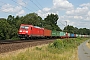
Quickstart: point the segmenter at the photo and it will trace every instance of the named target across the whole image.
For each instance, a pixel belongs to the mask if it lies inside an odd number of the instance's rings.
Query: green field
[[[78,54],[77,56],[78,51],[77,53],[78,47],[79,44],[80,46],[80,43],[84,42],[84,41],[89,39],[87,38],[72,38],[74,39],[71,38],[69,39],[64,39],[62,40],[58,39],[53,42],[53,43],[40,46],[33,47],[24,49],[9,53],[4,54],[0,54],[0,60],[78,60]]]

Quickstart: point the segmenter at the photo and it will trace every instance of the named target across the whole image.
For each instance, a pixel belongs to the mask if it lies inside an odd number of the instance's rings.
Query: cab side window
[[[31,29],[32,31],[32,26]]]

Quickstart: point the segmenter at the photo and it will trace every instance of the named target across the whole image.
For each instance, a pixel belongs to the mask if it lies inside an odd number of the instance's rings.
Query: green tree
[[[82,28],[79,29],[79,34],[88,35],[90,35],[90,29]]]
[[[7,22],[10,24],[14,24],[14,16],[10,15],[9,15],[7,19]]]
[[[62,30],[58,27],[57,22],[57,21],[59,18],[57,14],[51,14],[47,16],[44,20],[45,22],[44,27],[46,28],[46,24],[47,26],[48,24],[50,28],[47,28],[47,29],[56,30]],[[50,27],[50,26],[51,26],[52,27]]]
[[[39,27],[43,27],[44,23],[43,25],[43,20],[39,15],[38,17],[38,25]]]
[[[68,33],[72,33],[85,35],[90,35],[90,29],[84,28],[80,28],[78,29],[77,27],[69,26],[69,25],[64,28],[65,33],[67,30]]]
[[[69,25],[65,27],[64,30],[65,32],[74,33],[74,29],[76,29],[72,26],[69,26]]]
[[[11,39],[15,37],[17,38],[17,32],[18,32],[17,28],[12,25],[13,24],[10,25],[5,18],[4,20],[0,20],[0,40]]]
[[[35,13],[32,13],[28,14],[25,16],[21,18],[22,23],[25,24],[29,24],[37,26],[41,25],[40,24],[41,18]]]
[[[9,35],[10,30],[8,29],[11,27],[7,21],[5,20],[7,19],[3,19],[1,20],[0,21],[0,40],[5,39],[3,40],[8,39],[9,39],[10,36]]]
[[[80,30],[76,27],[74,27],[74,33],[77,34],[78,34],[78,30]]]

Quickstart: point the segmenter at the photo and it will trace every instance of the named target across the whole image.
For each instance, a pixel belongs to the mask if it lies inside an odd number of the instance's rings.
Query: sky
[[[52,13],[54,14],[58,14],[59,18],[57,22],[57,24],[62,30],[66,25],[70,25],[78,28],[85,28],[90,29],[90,0],[0,0],[0,18],[7,18],[9,14],[10,15],[17,16],[17,15],[21,16],[25,16],[27,14],[35,12],[36,13],[44,19],[44,17],[45,19],[47,15]]]

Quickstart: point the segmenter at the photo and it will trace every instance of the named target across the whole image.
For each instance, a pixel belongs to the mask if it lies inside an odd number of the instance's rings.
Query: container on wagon
[[[76,38],[76,34],[74,34],[75,39]]]
[[[57,36],[57,31],[52,31],[51,34],[51,36]]]
[[[85,35],[85,37],[88,37],[88,35]]]
[[[70,37],[70,33],[68,33],[68,37]]]
[[[51,36],[51,30],[45,29],[44,30],[44,36]]]
[[[88,35],[84,35],[85,39],[87,36]]]
[[[90,38],[90,35],[87,36]]]
[[[83,37],[85,37],[85,35],[80,35]]]
[[[90,35],[87,35],[87,37],[90,37]]]
[[[86,37],[89,37],[89,35],[86,35]]]
[[[55,32],[57,33],[56,36],[60,36],[60,31]]]
[[[86,37],[86,35],[83,36]]]
[[[71,32],[70,36],[71,38],[75,37],[75,34],[72,34]]]
[[[81,36],[82,38],[82,35]]]
[[[79,37],[81,37],[81,34],[79,34]]]
[[[86,35],[83,36],[86,37]]]
[[[76,37],[79,37],[78,33],[77,35],[76,33]]]
[[[60,30],[60,36],[65,36],[66,35],[65,32],[61,32]]]

